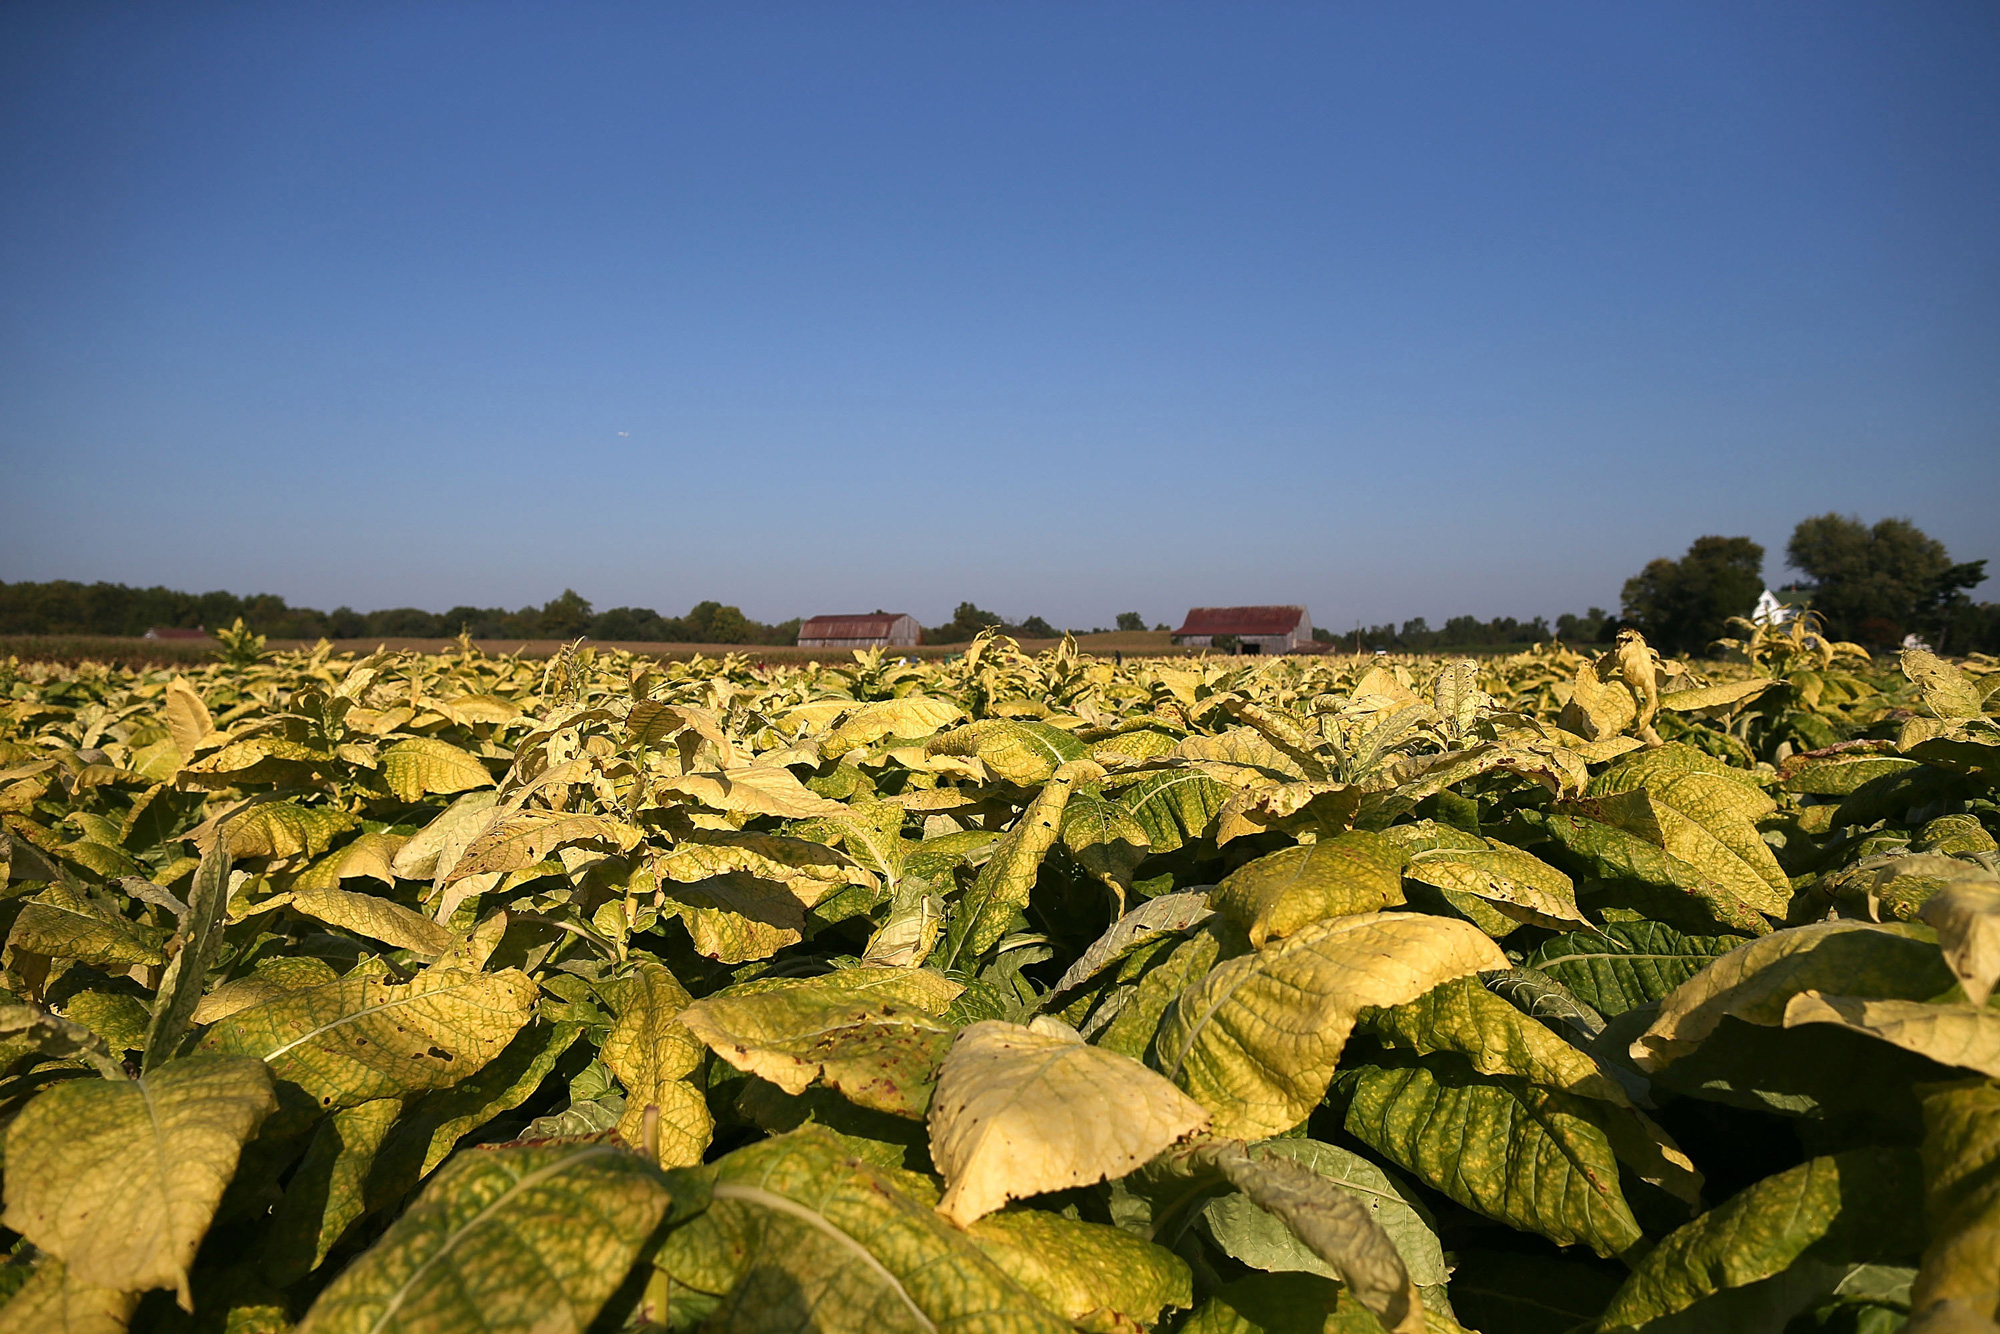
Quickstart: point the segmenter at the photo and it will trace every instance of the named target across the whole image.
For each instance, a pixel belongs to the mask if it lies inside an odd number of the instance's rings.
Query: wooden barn
[[[908,614],[879,612],[868,614],[814,616],[802,623],[797,640],[797,646],[811,648],[831,648],[910,647],[921,643],[921,628],[916,620]]]
[[[1311,622],[1306,608],[1294,604],[1227,607],[1199,607],[1190,609],[1182,626],[1173,632],[1176,643],[1205,647],[1213,646],[1216,637],[1233,635],[1242,653],[1292,653],[1313,643]]]

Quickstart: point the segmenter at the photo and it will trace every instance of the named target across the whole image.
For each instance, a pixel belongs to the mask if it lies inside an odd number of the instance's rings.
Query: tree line
[[[191,593],[102,582],[0,582],[0,633],[138,636],[155,627],[216,628],[240,618],[257,634],[298,639],[439,638],[466,632],[479,639],[592,639],[613,642],[779,645],[795,643],[800,620],[761,624],[733,606],[704,600],[679,617],[636,606],[598,610],[572,589],[543,604],[512,610],[459,605],[439,614],[410,606],[362,612],[343,606],[326,613],[269,594]],[[1786,604],[1818,614],[1830,635],[1876,648],[1894,647],[1911,633],[1947,653],[2000,652],[2000,604],[1972,601],[1967,592],[1985,581],[1984,561],[1954,563],[1945,547],[1906,519],[1891,518],[1869,526],[1857,518],[1829,513],[1799,522],[1786,548],[1787,563],[1800,576],[1778,589]],[[1628,625],[1671,652],[1700,655],[1729,632],[1728,619],[1751,614],[1764,587],[1764,548],[1747,537],[1698,537],[1679,559],[1658,558],[1624,583],[1618,616],[1596,607],[1547,619],[1453,617],[1433,629],[1423,617],[1362,628],[1352,635],[1316,627],[1314,638],[1325,644],[1418,653],[1559,639],[1570,644],[1606,643]],[[949,621],[922,629],[926,644],[964,643],[989,627],[1021,639],[1052,639],[1063,633],[1039,615],[1013,622],[965,600]],[[1135,611],[1116,616],[1119,631],[1144,630],[1146,621]]]

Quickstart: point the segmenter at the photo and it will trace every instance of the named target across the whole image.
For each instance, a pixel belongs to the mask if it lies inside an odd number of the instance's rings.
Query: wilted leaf
[[[690,1006],[681,1019],[701,1041],[736,1068],[767,1079],[788,1093],[797,1094],[818,1078],[861,1107],[918,1118],[929,1105],[937,1071],[957,1031],[923,1005],[892,999],[880,986],[861,993],[840,986],[842,973],[823,979],[806,979],[754,993],[712,997]]]
[[[1016,1198],[1122,1176],[1209,1120],[1205,1111],[1158,1075],[1126,1056],[1086,1044],[1058,1022],[1042,1019],[1027,1027],[990,1020],[963,1031],[941,1068],[929,1115],[932,1157],[948,1183],[939,1210],[963,1226]]]
[[[1158,1062],[1165,1073],[1213,1113],[1217,1135],[1258,1139],[1290,1130],[1321,1100],[1355,1018],[1366,1007],[1400,1004],[1453,977],[1507,965],[1504,954],[1469,923],[1428,915],[1381,913],[1327,919],[1250,955],[1224,961],[1182,994],[1163,1020],[1157,1044]]]
[[[1925,708],[1933,717],[1947,722],[1977,719],[1984,715],[1984,692],[1959,668],[1930,652],[1916,649],[1905,649],[1900,656],[1903,672],[1918,689],[1919,697]]]
[[[243,1146],[274,1105],[270,1073],[258,1061],[197,1056],[171,1062],[135,1081],[74,1080],[41,1093],[7,1128],[5,1224],[63,1262],[73,1282],[128,1291],[174,1287],[184,1310],[193,1310],[187,1274]]]
[[[716,810],[754,815],[772,815],[793,819],[821,816],[844,817],[848,809],[841,804],[815,795],[784,767],[772,765],[731,768],[719,772],[690,774],[681,777],[655,779],[654,792],[682,794]]]
[[[630,850],[640,840],[640,831],[620,821],[592,815],[540,810],[520,810],[501,818],[471,842],[445,878],[447,884],[476,874],[513,871],[536,864],[560,848],[582,847],[609,852]]]
[[[443,1334],[502,1329],[585,1330],[621,1282],[669,1204],[669,1194],[655,1170],[637,1156],[607,1144],[548,1148],[520,1147],[466,1153],[450,1164],[373,1247],[342,1272],[320,1296],[298,1328],[298,1334]]]

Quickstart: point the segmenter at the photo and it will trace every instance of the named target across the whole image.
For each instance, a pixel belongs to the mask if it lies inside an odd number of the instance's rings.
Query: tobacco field
[[[0,661],[0,1174],[0,1330],[344,1334],[691,1329],[889,1334],[1689,1331],[2000,1332],[2000,909],[1994,660],[1871,659],[1795,625],[1742,630],[1725,663],[1665,660],[1631,632],[1598,658],[1558,648],[1493,660],[1318,657],[1106,661],[985,636],[950,662],[764,666],[740,656],[669,663],[576,645],[555,658],[267,652],[248,634],[225,635],[223,660],[174,672]]]

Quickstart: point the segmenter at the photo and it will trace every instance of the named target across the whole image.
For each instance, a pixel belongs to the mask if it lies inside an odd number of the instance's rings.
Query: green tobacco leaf
[[[1487,990],[1476,977],[1459,977],[1442,983],[1416,999],[1394,1007],[1365,1011],[1359,1025],[1386,1046],[1408,1049],[1422,1055],[1451,1051],[1463,1056],[1482,1074],[1517,1076],[1546,1087],[1625,1106],[1631,1103],[1619,1085],[1600,1070],[1594,1060],[1500,997]]]
[[[274,1105],[270,1073],[254,1060],[195,1056],[168,1063],[136,1081],[75,1080],[42,1093],[7,1127],[5,1224],[63,1262],[73,1282],[128,1291],[174,1287],[184,1310],[192,1310],[188,1271],[244,1145]]]
[[[264,1240],[262,1272],[275,1286],[290,1286],[316,1267],[366,1211],[366,1187],[379,1150],[404,1109],[400,1099],[386,1098],[338,1110],[321,1122],[271,1217]]]
[[[226,848],[221,841],[200,861],[189,892],[189,914],[182,922],[187,941],[169,964],[159,986],[144,1041],[143,1068],[150,1071],[175,1054],[190,1025],[202,997],[208,973],[223,943],[224,912],[228,898],[231,863]]]
[[[370,1209],[398,1200],[447,1158],[463,1137],[530,1099],[582,1030],[577,1024],[534,1022],[525,1027],[505,1049],[479,1072],[451,1087],[429,1091],[406,1103],[368,1178],[367,1202]]]
[[[1693,1050],[1726,1016],[1768,1026],[1783,1024],[1787,1003],[1801,992],[1812,990],[1870,999],[1920,999],[1943,993],[1955,980],[1923,928],[1836,921],[1785,930],[1754,940],[1723,956],[1667,996],[1651,1026],[1632,1045],[1633,1056],[1644,1069],[1655,1070]]]
[[[1358,1199],[1395,1246],[1413,1282],[1421,1288],[1444,1284],[1449,1276],[1441,1245],[1426,1212],[1385,1170],[1362,1155],[1311,1139],[1267,1139],[1248,1148],[1252,1158],[1284,1158],[1299,1164]],[[1237,1193],[1217,1197],[1203,1208],[1203,1220],[1211,1235],[1228,1254],[1255,1268],[1271,1271],[1301,1271],[1339,1278],[1339,1272],[1314,1253],[1279,1217],[1257,1206],[1247,1195]]]
[[[607,1144],[548,1148],[526,1147],[467,1152],[450,1164],[373,1247],[340,1274],[319,1297],[298,1328],[298,1334],[452,1334],[503,1328],[584,1330],[621,1283],[668,1207],[670,1196],[655,1168],[635,1155]]]
[[[964,715],[964,709],[949,701],[920,695],[911,695],[862,706],[819,741],[819,753],[823,759],[835,759],[851,750],[892,737],[912,740],[930,737],[941,728]]]
[[[1589,797],[1609,797],[1643,790],[1650,797],[1665,852],[1689,864],[1755,910],[1782,917],[1792,896],[1789,882],[1755,825],[1776,808],[1772,799],[1720,763],[1685,746],[1671,743],[1623,758],[1590,782]]]
[[[996,944],[1007,933],[1012,916],[1027,904],[1044,857],[1058,837],[1065,807],[1075,785],[1102,776],[1102,769],[1090,760],[1070,761],[1057,770],[996,847],[973,886],[965,894],[948,928],[944,967],[965,966]]]
[[[1213,915],[1206,892],[1185,892],[1158,896],[1122,915],[1067,969],[1050,994],[1051,999],[1078,987],[1162,932],[1183,932]]]
[[[1507,965],[1504,954],[1469,923],[1428,915],[1380,913],[1328,919],[1250,955],[1224,961],[1181,994],[1162,1022],[1155,1048],[1159,1068],[1212,1112],[1218,1136],[1263,1138],[1290,1130],[1321,1100],[1355,1018],[1363,1008],[1400,1004],[1453,977]]]
[[[532,1014],[537,987],[517,969],[485,974],[448,970],[422,973],[407,984],[395,984],[377,976],[350,977],[331,984],[292,991],[237,1012],[216,1023],[199,1045],[199,1051],[258,1057],[268,1063],[276,1079],[297,1084],[320,1106],[339,1107],[450,1085],[476,1073],[511,1040]]]
[[[1715,1293],[1778,1275],[1802,1258],[1825,1261],[1896,1260],[1912,1248],[1921,1230],[1917,1163],[1907,1150],[1870,1148],[1814,1159],[1761,1181],[1674,1232],[1642,1259],[1604,1312],[1601,1327],[1607,1334],[1639,1328],[1652,1320],[1678,1312]]]
[[[1364,1066],[1342,1072],[1335,1086],[1346,1100],[1345,1129],[1424,1182],[1479,1213],[1566,1245],[1582,1243],[1605,1256],[1625,1254],[1642,1236],[1620,1188],[1617,1160],[1594,1103],[1513,1079],[1479,1076],[1460,1057],[1434,1056],[1396,1064]]]
[[[1350,831],[1325,840],[1277,851],[1248,863],[1228,875],[1212,893],[1213,906],[1223,917],[1247,931],[1252,946],[1260,948],[1271,939],[1292,935],[1311,923],[1338,916],[1371,913],[1403,904],[1402,875],[1405,858],[1403,851],[1379,835],[1363,831]]]
[[[1069,1219],[1044,1210],[1018,1209],[985,1216],[966,1230],[990,1261],[1052,1310],[1085,1328],[1152,1326],[1166,1307],[1185,1309],[1192,1305],[1192,1277],[1186,1262],[1171,1252],[1118,1229]]]
[[[1191,1164],[1220,1172],[1247,1200],[1282,1223],[1297,1241],[1393,1334],[1416,1334],[1424,1328],[1423,1304],[1395,1242],[1378,1221],[1368,1199],[1336,1186],[1305,1163],[1285,1155],[1251,1154],[1240,1142],[1198,1144],[1189,1156]]]
[[[1208,973],[1222,953],[1223,939],[1214,922],[1207,922],[1182,941],[1172,943],[1132,984],[1115,993],[1104,1005],[1112,1011],[1107,1019],[1092,1015],[1092,1038],[1097,1044],[1140,1060],[1147,1059],[1164,1017],[1181,992]]]
[[[168,933],[122,917],[84,895],[72,885],[57,880],[21,908],[8,937],[9,950],[25,950],[55,958],[68,958],[103,966],[159,965],[165,962],[164,945]]]
[[[414,738],[396,743],[382,752],[380,773],[385,784],[402,802],[414,802],[430,794],[453,794],[491,786],[493,781],[484,764],[476,757],[450,743],[432,738]]]
[[[2000,1170],[2000,1086],[1987,1079],[1933,1087],[1924,1099],[1925,1136],[1922,1149],[1925,1201],[1930,1237],[1911,1295],[1911,1309],[1940,1330],[1979,1328],[1977,1321],[2000,1322]]]
[[[927,1179],[866,1164],[848,1155],[835,1135],[808,1125],[795,1132],[738,1149],[707,1170],[714,1187],[710,1208],[668,1233],[656,1262],[679,1285],[721,1298],[705,1325],[710,1330],[742,1332],[799,1328],[806,1318],[823,1334],[971,1334],[984,1330],[1047,1334],[1067,1334],[1071,1325],[1016,1283],[964,1232],[934,1211],[935,1189]]]
[[[928,1119],[932,1158],[948,1184],[939,1211],[964,1226],[1017,1198],[1124,1176],[1209,1120],[1205,1110],[1162,1077],[1127,1056],[1085,1043],[1061,1022],[1042,1016],[1026,1027],[997,1021],[977,1023],[962,1031],[940,1069]]]
[[[1663,998],[1716,959],[1745,943],[1741,937],[1688,935],[1657,922],[1607,922],[1603,927],[1556,936],[1542,943],[1526,962],[1561,983],[1582,1000],[1609,1017]]]
[[[1086,787],[1073,793],[1063,813],[1062,841],[1081,866],[1114,889],[1122,905],[1136,868],[1151,852],[1150,839],[1145,829],[1125,806],[1095,790]]]
[[[1694,917],[1747,934],[1764,934],[1772,927],[1752,905],[1696,867],[1663,849],[1657,821],[1651,818],[1651,801],[1642,793],[1559,804],[1552,813],[1522,812],[1523,819],[1548,833],[1595,878],[1637,894],[1650,911]],[[1647,818],[1637,822],[1647,833],[1636,832],[1615,822],[1640,809]]]
[[[648,1143],[658,1164],[670,1167],[699,1164],[713,1133],[713,1120],[703,1096],[689,1080],[701,1069],[706,1051],[682,1019],[691,998],[666,967],[643,960],[619,990],[618,1018],[601,1045],[600,1058],[627,1091],[626,1108],[617,1128],[622,1139],[634,1148]],[[658,1109],[649,1122],[647,1107]]]
[[[928,738],[925,749],[929,755],[976,756],[997,778],[1023,786],[1046,782],[1063,765],[1086,757],[1086,747],[1071,734],[1046,723],[1029,720],[990,719],[961,726]]]
[[[1117,798],[1146,833],[1151,852],[1159,854],[1175,852],[1188,843],[1211,836],[1218,817],[1230,798],[1230,790],[1208,774],[1195,769],[1176,769],[1149,775],[1119,789]]]

